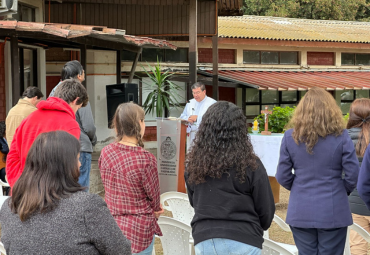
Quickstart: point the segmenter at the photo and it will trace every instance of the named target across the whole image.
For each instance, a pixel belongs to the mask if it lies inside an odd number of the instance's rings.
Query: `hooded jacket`
[[[10,151],[7,158],[6,167],[7,177],[9,185],[13,187],[23,171],[27,154],[31,146],[38,135],[45,132],[61,130],[68,132],[79,139],[80,135],[80,128],[75,118],[75,114],[74,112],[67,102],[59,98],[54,97],[50,97],[45,101],[41,101],[38,105],[38,110],[32,113],[25,119],[22,122],[16,131],[12,142]]]
[[[88,102],[86,106],[79,109],[76,114],[76,120],[79,124],[81,133],[80,138],[80,146],[81,144],[80,150],[81,152],[85,152],[92,153],[93,151],[93,147],[97,143],[96,128],[95,126],[92,112],[90,102]],[[57,88],[62,82],[62,81],[57,84],[49,95],[49,97],[53,97]]]

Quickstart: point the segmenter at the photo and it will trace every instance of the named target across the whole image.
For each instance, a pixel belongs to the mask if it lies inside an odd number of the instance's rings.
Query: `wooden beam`
[[[243,87],[242,90],[242,109],[245,116],[246,114],[246,87]]]
[[[130,74],[128,79],[128,83],[132,83],[132,82],[135,72],[138,61],[142,51],[142,48],[139,48],[141,49],[137,52],[135,60],[133,63]]]
[[[218,86],[219,88],[218,79],[219,81],[218,72],[218,62],[219,58],[218,53],[218,35],[216,35],[212,37],[212,50],[213,68],[213,100],[214,98],[217,102],[219,99],[219,91]]]
[[[10,39],[11,49],[11,66],[12,94],[12,106],[16,105],[18,101],[21,96],[20,86],[20,82],[19,63],[19,55],[18,38],[14,36],[13,35]]]
[[[198,0],[190,0],[189,7],[189,86],[191,86],[195,83],[197,82],[197,4]],[[192,90],[188,89],[188,101],[191,97],[191,91]]]
[[[116,50],[116,83],[119,84],[121,83],[121,75],[122,71],[121,64],[122,55],[122,51],[118,50],[117,52]]]
[[[85,81],[81,83],[83,84],[86,89],[87,87],[87,52],[86,45],[81,45],[80,50],[80,62],[84,69],[85,75]]]

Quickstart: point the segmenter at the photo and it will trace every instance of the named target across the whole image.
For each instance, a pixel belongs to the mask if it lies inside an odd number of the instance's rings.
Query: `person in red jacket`
[[[21,175],[24,167],[27,154],[32,144],[39,134],[46,132],[61,130],[68,132],[79,139],[80,135],[80,128],[75,118],[75,114],[79,108],[86,106],[88,99],[87,91],[81,83],[77,80],[71,79],[67,79],[60,84],[55,92],[54,97],[50,97],[45,101],[41,101],[38,105],[38,109],[32,113],[25,119],[22,122],[16,131],[12,142],[10,151],[7,158],[6,169],[7,179],[10,186],[12,187]]]

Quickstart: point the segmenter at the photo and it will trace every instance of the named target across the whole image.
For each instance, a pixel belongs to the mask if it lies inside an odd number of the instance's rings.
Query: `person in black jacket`
[[[350,108],[349,119],[347,125],[348,133],[353,141],[360,166],[366,149],[370,142],[370,99],[363,98],[354,100]],[[369,232],[370,230],[370,212],[359,195],[356,188],[350,195],[349,198],[350,208],[352,213],[353,221]],[[358,234],[354,231],[351,231],[350,236],[350,247],[352,255],[360,255],[367,254],[368,246],[366,241]]]
[[[6,178],[6,172],[5,168],[6,164],[6,159],[8,152],[9,154],[9,149],[7,141],[5,137],[6,135],[6,125],[5,121],[0,121],[0,179],[5,183],[7,183]],[[8,195],[10,187],[7,187],[5,189],[4,187],[5,195]],[[0,192],[2,192],[2,189],[0,189]]]
[[[255,154],[247,130],[247,121],[241,109],[230,102],[221,101],[212,105],[204,115],[193,145],[186,159],[186,168],[185,177],[190,202],[196,212],[191,223],[196,255],[226,254],[261,254],[263,239],[263,231],[269,228],[274,216],[275,208],[273,196],[266,171],[260,160]]]

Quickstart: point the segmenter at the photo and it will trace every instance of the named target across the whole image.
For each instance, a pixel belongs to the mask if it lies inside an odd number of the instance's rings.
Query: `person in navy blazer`
[[[300,255],[311,255],[315,254],[326,255],[343,255],[347,231],[347,227],[353,223],[348,200],[348,196],[356,186],[359,169],[359,165],[353,143],[344,127],[342,113],[331,94],[320,88],[311,88],[300,101],[288,126],[293,127],[285,132],[281,145],[279,162],[276,175],[278,181],[285,189],[291,190],[286,221],[290,226],[297,247]]]

